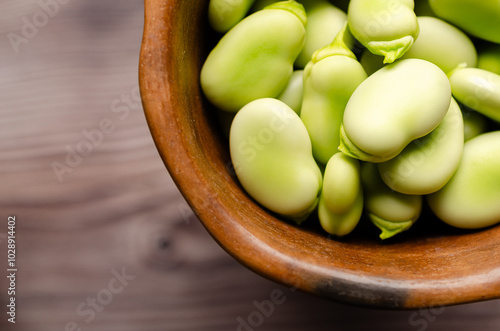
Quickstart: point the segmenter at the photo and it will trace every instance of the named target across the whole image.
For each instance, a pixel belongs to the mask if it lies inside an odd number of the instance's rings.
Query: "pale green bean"
[[[363,207],[363,193],[360,176],[360,165],[358,160],[349,157],[341,153],[337,153],[331,157],[326,166],[323,178],[323,185],[318,210],[318,215],[321,225],[325,231],[333,235],[342,236],[349,234],[356,226],[361,218]]]
[[[303,6],[294,1],[282,1],[274,4],[245,18],[224,35],[208,56],[202,68],[200,80],[203,91],[208,100],[218,108],[227,111],[235,112],[252,100],[265,97],[276,97],[285,87],[293,71],[293,62],[302,49],[305,41],[305,25],[307,20]]]
[[[340,129],[346,105],[355,89],[365,80],[367,76],[361,65],[345,43],[353,42],[351,35],[345,36],[348,31],[346,25],[332,43],[316,52],[304,72],[304,96],[300,116],[307,128],[311,138],[314,156],[320,163],[325,164],[337,152],[340,141]]]
[[[387,161],[398,155],[412,140],[419,138],[429,133],[437,127],[448,111],[451,99],[451,88],[447,77],[442,70],[430,62],[418,59],[405,59],[386,66],[367,78],[354,92],[348,102],[344,113],[343,124],[341,131],[341,143],[339,149],[346,154],[364,161],[379,162]]]
[[[235,25],[244,18],[252,4],[253,4],[254,0],[210,0],[208,8],[208,12],[209,22],[210,26],[217,32],[224,33],[231,29]]]
[[[422,196],[418,195],[407,195],[391,190],[382,180],[377,169],[376,163],[362,163],[361,174],[365,203],[365,208],[372,223],[378,227],[381,231],[380,238],[385,239],[392,237],[401,232],[408,230],[418,219],[421,213],[423,202]]]
[[[360,165],[358,160],[349,157],[342,153],[338,152],[331,157],[326,166],[324,174],[322,193],[325,200],[325,203],[331,211],[340,214],[345,212],[352,207],[356,200],[358,195],[362,193],[360,177]]]
[[[297,114],[282,101],[271,98],[263,98],[250,102],[238,111],[231,125],[230,138],[230,153],[236,174],[241,184],[248,194],[265,207],[290,219],[301,222],[314,210],[317,205],[322,183],[322,174],[312,155],[311,143],[307,130]]]
[[[420,29],[420,33],[414,44],[400,59],[416,58],[425,60],[435,64],[446,73],[451,71],[464,62],[471,67],[477,66],[477,53],[474,45],[467,35],[455,27],[440,19],[432,17],[417,17]],[[365,51],[362,56],[361,62],[367,71],[372,73],[383,67],[383,57]]]
[[[303,92],[303,70],[295,70],[292,74],[284,90],[276,98],[286,103],[290,107],[298,114],[300,114],[301,104],[302,106]]]
[[[474,68],[460,67],[449,73],[449,78],[453,95],[457,100],[466,106],[500,123],[500,75],[482,69]]]
[[[363,210],[363,193],[356,196],[355,203],[347,210],[343,213],[332,212],[326,205],[323,197],[321,197],[318,206],[318,218],[323,229],[330,234],[337,236],[344,236],[352,232],[358,224],[361,218]]]
[[[453,24],[468,33],[480,38],[493,42],[500,43],[500,26],[499,22],[500,12],[500,4],[498,0],[430,0],[431,8],[435,14]]]
[[[392,189],[404,194],[425,195],[435,192],[442,188],[451,178],[459,165],[464,145],[464,128],[462,114],[458,105],[454,99],[452,99],[447,114],[438,126],[430,133],[423,137],[413,141],[396,157],[386,162],[378,163],[378,168],[384,182]]]
[[[295,66],[299,68],[304,68],[310,60],[315,51],[331,43],[336,36],[344,26],[347,20],[347,16],[344,12],[325,0],[313,2],[306,10],[308,21],[306,28],[306,41],[303,49],[295,61]]]
[[[429,195],[427,199],[432,210],[441,220],[452,226],[467,229],[475,229],[489,226],[500,223],[500,130],[482,134],[466,142],[464,148],[462,160],[455,174],[443,189],[433,194]]]
[[[349,26],[351,31],[358,41],[362,44],[371,52],[378,55],[384,56],[384,63],[392,63],[403,55],[413,44],[419,34],[419,28],[417,18],[414,12],[414,0],[351,0],[349,6],[347,14]]]

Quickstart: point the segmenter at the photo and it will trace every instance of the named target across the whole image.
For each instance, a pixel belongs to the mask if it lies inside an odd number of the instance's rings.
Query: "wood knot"
[[[167,219],[162,221],[153,221],[141,222],[139,230],[137,234],[137,249],[138,257],[142,263],[150,267],[158,269],[167,269],[169,270],[177,267],[183,263],[183,259],[181,256],[178,245],[178,240],[182,240],[178,235],[175,222],[169,222]]]

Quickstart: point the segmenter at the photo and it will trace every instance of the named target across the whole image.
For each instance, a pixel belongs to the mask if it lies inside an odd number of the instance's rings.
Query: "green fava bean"
[[[412,141],[429,133],[437,127],[448,111],[451,99],[451,88],[447,76],[435,65],[427,61],[416,59],[405,59],[386,66],[370,76],[355,90],[348,102],[344,113],[343,124],[341,128],[341,140],[339,149],[344,153],[350,156],[364,161],[377,162],[385,162],[396,156]]]
[[[416,58],[432,62],[446,73],[456,68],[459,64],[464,63],[472,67],[476,66],[477,60],[477,53],[474,45],[468,36],[458,29],[446,22],[440,19],[432,17],[417,17],[420,29],[420,33],[417,39],[410,49],[400,59]],[[364,52],[361,59],[361,62],[368,72],[372,73],[383,67],[383,57],[375,55],[370,52]]]
[[[437,16],[442,18],[460,28],[466,32],[479,38],[498,43],[500,43],[500,2],[496,0],[430,0],[431,9]]]
[[[224,33],[231,29],[235,25],[244,18],[254,1],[255,0],[210,0],[208,10],[209,24],[216,32]]]
[[[433,63],[447,73],[456,68],[459,64],[464,63],[472,67],[476,65],[477,61],[477,53],[474,45],[468,36],[458,29],[444,21],[433,17],[418,17],[418,21],[420,29],[420,33],[418,38],[413,45],[402,58],[414,58],[426,60]]]
[[[326,166],[323,178],[323,184],[322,193],[325,203],[331,211],[339,214],[344,213],[350,209],[354,204],[357,198],[362,192],[360,176],[360,165],[358,160],[349,157],[342,153],[338,152],[331,157]]]
[[[437,191],[443,187],[451,178],[459,165],[462,154],[464,143],[464,128],[463,124],[462,113],[456,101],[452,99],[448,112],[437,128],[427,135],[411,142],[398,156],[386,162],[378,164],[378,168],[383,181],[392,189],[400,193],[418,195],[426,195]]]
[[[262,205],[270,210],[300,223],[316,208],[322,183],[322,174],[312,155],[311,143],[307,130],[297,114],[283,102],[272,98],[264,98],[250,102],[238,111],[231,125],[230,138],[230,153],[236,174],[241,184],[248,194]]]
[[[277,98],[278,99],[286,103],[290,107],[299,115],[302,103],[303,95],[303,70],[295,70],[290,78],[286,87]]]
[[[347,14],[348,18],[348,23],[352,33],[361,44],[374,54],[384,56],[384,63],[392,63],[403,55],[413,44],[419,34],[419,28],[417,18],[414,12],[414,0],[351,0],[349,6]]]
[[[358,194],[354,203],[348,210],[343,213],[337,213],[330,210],[325,202],[324,197],[321,197],[318,205],[318,215],[320,224],[324,230],[330,234],[338,236],[344,236],[352,232],[360,221],[363,210],[363,194]]]
[[[304,71],[304,94],[300,116],[308,130],[311,138],[314,157],[322,164],[326,164],[331,157],[338,152],[338,147],[340,143],[340,129],[346,105],[353,92],[368,76],[349,48],[344,39],[350,37],[343,34],[349,31],[345,26],[335,39],[332,44],[317,51]]]
[[[482,134],[466,142],[464,148],[462,160],[456,172],[446,186],[436,193],[427,196],[428,204],[439,219],[452,226],[467,229],[475,229],[490,226],[500,222],[500,130]]]
[[[462,66],[452,71],[449,75],[453,96],[460,102],[466,106],[500,123],[500,75],[482,69],[474,68],[468,68]]]
[[[315,1],[308,7],[306,7],[306,11],[308,19],[308,23],[306,27],[306,41],[303,49],[295,61],[295,65],[300,68],[304,68],[310,60],[315,51],[331,43],[331,42],[341,30],[344,26],[347,20],[347,15],[341,10],[327,1]]]
[[[251,9],[253,12],[261,10],[275,3],[280,2],[280,0],[256,0],[253,7]],[[303,5],[305,10],[306,10],[306,13],[318,3],[321,3],[327,0],[295,0],[299,3]]]
[[[331,157],[326,166],[323,178],[323,185],[318,208],[318,215],[322,228],[330,234],[338,236],[343,236],[352,232],[358,223],[361,217],[363,209],[363,193],[360,176],[360,165],[358,160],[349,157],[341,153],[337,153]]]
[[[320,48],[329,44],[343,27],[347,19],[346,13],[329,2],[325,0],[299,0],[298,2],[303,4],[307,15],[306,40],[303,49],[296,59],[295,63],[295,67],[300,69],[304,68],[310,60],[314,52]],[[253,10],[259,10],[272,3],[276,2],[276,0],[257,0]]]
[[[251,9],[251,12],[255,12],[259,11],[272,4],[281,1],[279,0],[256,0],[254,4]],[[304,5],[303,3],[304,2],[299,0],[298,2]]]
[[[274,4],[245,18],[224,35],[208,56],[202,68],[200,80],[203,91],[208,100],[219,109],[232,112],[236,112],[247,103],[253,100],[266,97],[275,97],[280,94],[285,87],[293,71],[293,63],[302,49],[305,39],[305,32],[306,16],[302,5],[294,1],[282,1]]]
[[[422,196],[418,195],[407,195],[391,190],[382,180],[377,169],[377,165],[372,163],[363,163],[361,169],[361,174],[365,203],[365,208],[372,223],[378,227],[381,231],[380,238],[385,239],[392,237],[401,232],[408,230],[418,219],[421,213],[423,202]]]

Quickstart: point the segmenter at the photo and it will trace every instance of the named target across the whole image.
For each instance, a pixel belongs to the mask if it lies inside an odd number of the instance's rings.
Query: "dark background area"
[[[451,307],[405,311],[388,311],[351,307],[299,292],[272,282],[246,269],[219,247],[192,213],[170,178],[153,144],[138,97],[138,61],[143,25],[143,3],[139,0],[51,0],[1,0],[0,5],[0,304],[0,330],[54,331],[61,330],[151,331],[184,330],[474,330],[491,331],[500,329],[500,300]],[[17,313],[15,326],[7,322],[7,216],[16,216],[17,264],[16,293]]]

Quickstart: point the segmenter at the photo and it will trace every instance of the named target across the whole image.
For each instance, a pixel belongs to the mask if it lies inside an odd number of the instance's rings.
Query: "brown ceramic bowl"
[[[200,68],[214,40],[206,21],[208,0],[145,0],[145,25],[140,60],[140,87],[145,114],[158,151],[177,186],[210,234],[226,251],[243,264],[261,275],[282,284],[345,303],[378,308],[415,308],[458,304],[500,298],[500,225],[479,231],[461,231],[445,225],[426,212],[410,231],[382,243],[375,228],[365,219],[348,238],[340,240],[328,237],[317,224],[317,220],[311,219],[299,227],[280,219],[257,204],[246,194],[231,171],[227,140],[221,132],[213,110],[203,96],[199,84]]]

